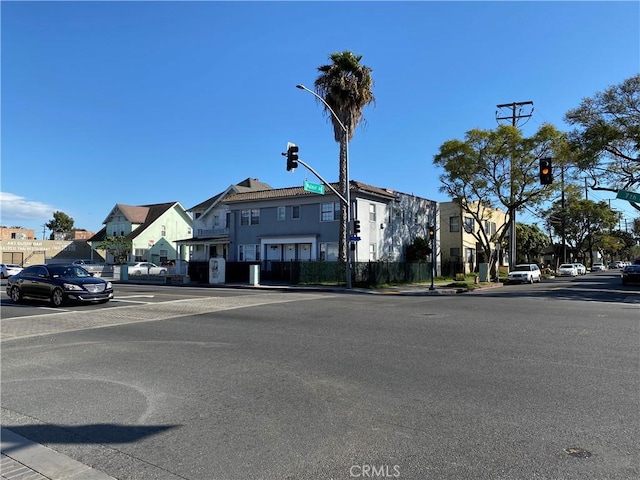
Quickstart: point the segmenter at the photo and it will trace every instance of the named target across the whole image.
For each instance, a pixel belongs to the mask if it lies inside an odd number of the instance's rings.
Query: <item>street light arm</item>
[[[325,106],[331,113],[345,133],[346,135],[348,132],[348,130],[334,111],[323,98],[313,91],[301,84],[296,84],[296,88],[306,91],[310,93],[323,103]]]

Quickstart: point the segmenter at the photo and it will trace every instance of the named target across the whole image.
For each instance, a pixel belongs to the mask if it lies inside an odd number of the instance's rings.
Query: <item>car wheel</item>
[[[138,270],[134,272],[133,275],[138,276],[142,275],[142,274],[141,270]]]
[[[55,288],[52,293],[51,295],[51,299],[50,299],[52,306],[56,307],[60,307],[64,302],[65,298],[64,296],[64,292],[59,288]]]
[[[161,270],[159,274],[160,275],[166,275],[167,273],[167,271],[165,270]]]
[[[17,287],[13,287],[10,292],[10,295],[11,299],[14,303],[18,303],[20,302],[22,298],[22,294],[19,288]]]

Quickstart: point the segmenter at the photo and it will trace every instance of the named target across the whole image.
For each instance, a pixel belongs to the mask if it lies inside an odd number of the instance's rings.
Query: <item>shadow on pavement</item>
[[[34,442],[42,444],[109,444],[132,443],[144,438],[158,434],[176,427],[178,425],[137,426],[113,424],[90,424],[77,426],[67,425],[2,425],[7,429]],[[22,448],[22,444],[10,444],[2,450],[4,454]]]

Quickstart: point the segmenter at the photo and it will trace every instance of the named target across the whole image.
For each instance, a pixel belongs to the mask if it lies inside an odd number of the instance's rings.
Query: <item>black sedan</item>
[[[18,303],[24,298],[48,300],[55,308],[67,302],[75,302],[86,303],[93,302],[104,303],[113,298],[113,288],[112,283],[101,278],[95,277],[82,267],[75,265],[34,265],[25,268],[22,272],[9,278],[7,285],[7,292],[14,303]]]
[[[622,271],[621,276],[622,280],[622,284],[625,285],[629,283],[640,283],[640,265],[634,265],[629,265],[625,267]]]

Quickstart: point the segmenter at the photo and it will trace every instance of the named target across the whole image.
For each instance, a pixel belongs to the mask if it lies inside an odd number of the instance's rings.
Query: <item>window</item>
[[[460,255],[460,248],[458,247],[452,247],[454,248],[450,248],[450,257],[456,259],[456,260],[459,259]]]
[[[369,259],[370,261],[374,261],[377,259],[376,256],[376,245],[372,243],[372,244],[369,245]]]
[[[220,219],[219,215],[214,215],[213,219],[213,223],[214,227],[218,227],[220,223]]]
[[[374,204],[369,204],[369,221],[374,222],[376,221],[376,205]]]
[[[277,207],[277,214],[276,218],[278,221],[285,220],[286,210],[287,209],[283,206],[279,206],[281,207]]]
[[[160,235],[162,236],[166,236],[166,227],[165,225],[161,225],[161,230]]]
[[[146,257],[147,253],[147,249],[135,249],[134,252],[134,261],[136,262],[140,262],[147,259]]]
[[[260,244],[247,244],[243,245],[238,245],[238,261],[260,261]]]
[[[473,233],[475,230],[475,220],[471,217],[465,217],[464,220],[464,228],[465,232],[469,233]]]
[[[260,211],[259,209],[246,209],[241,211],[241,225],[259,225]]]
[[[451,217],[449,217],[449,231],[452,232],[459,232],[460,230],[460,221],[459,217],[455,216]]]
[[[163,250],[161,249],[159,253],[160,253],[160,257],[159,259],[161,263],[167,262],[168,258],[168,250]]]
[[[337,201],[332,203],[327,203],[321,204],[321,221],[338,221],[340,217],[340,205]]]
[[[300,206],[293,206],[292,209],[292,219],[296,220],[299,219],[300,219]]]
[[[471,248],[466,248],[465,251],[465,258],[468,263],[474,263],[475,253],[475,249]]]
[[[497,226],[495,222],[491,222],[487,220],[487,221],[484,222],[484,228],[487,235],[492,236],[490,235],[495,235],[497,230]]]
[[[323,261],[337,261],[338,257],[338,242],[334,243],[320,243],[319,248],[320,246],[319,259]]]

